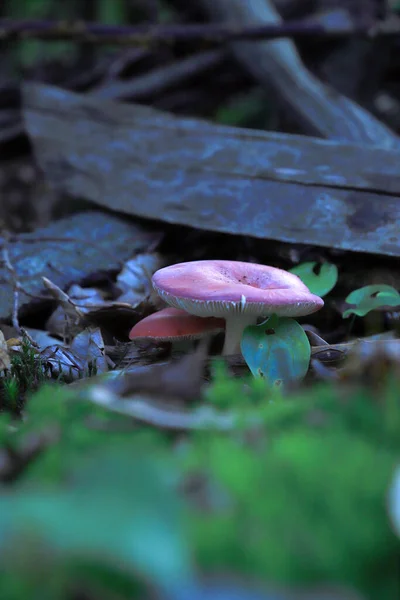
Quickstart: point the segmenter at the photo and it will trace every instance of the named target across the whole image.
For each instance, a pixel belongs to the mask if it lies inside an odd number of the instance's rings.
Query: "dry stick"
[[[177,409],[171,409],[171,400],[167,403],[157,402],[148,395],[140,394],[132,398],[120,398],[101,385],[99,385],[82,391],[82,398],[90,401],[109,410],[132,417],[134,419],[147,424],[164,429],[179,430],[205,430],[214,429],[222,431],[229,431],[235,428],[238,422],[253,425],[259,424],[263,419],[253,412],[244,416],[233,411],[222,413],[210,406],[202,406],[193,410]]]
[[[4,109],[0,111],[0,143],[3,143],[13,138],[23,134],[23,126],[20,120],[20,111],[15,109]],[[1,90],[0,93],[1,96]]]
[[[131,67],[144,58],[151,56],[151,51],[147,49],[134,47],[135,48],[126,48],[119,51],[116,56],[113,56],[105,76],[107,80],[111,80],[112,81],[119,78],[123,72],[128,67],[133,68]]]
[[[170,65],[157,68],[146,74],[129,80],[115,81],[114,82],[107,79],[99,86],[92,88],[88,94],[90,96],[111,99],[127,98],[136,100],[151,95],[160,94],[170,87],[198,74],[216,67],[226,58],[227,54],[221,50],[211,50],[209,51],[196,54],[174,62]]]
[[[375,144],[388,149],[400,149],[400,139],[386,126],[356,103],[325,85],[314,76],[304,65],[292,40],[288,39],[255,41],[251,43],[236,40],[232,45],[232,51],[245,69],[260,83],[276,93],[281,105],[287,108],[289,114],[294,117],[305,132],[331,139],[362,144]],[[271,0],[254,0],[246,2],[242,0],[196,0],[216,21],[224,22],[241,29],[245,26],[260,28],[285,27],[290,23],[283,23]],[[372,31],[390,29],[387,22],[373,27]]]
[[[241,25],[212,23],[208,24],[160,25],[149,24],[133,26],[125,25],[108,25],[78,21],[73,22],[59,21],[0,19],[0,40],[4,41],[23,40],[33,38],[45,41],[58,40],[71,40],[77,42],[104,44],[148,46],[156,43],[189,42],[200,41],[209,44],[220,44],[235,40],[254,40],[290,37],[298,38],[303,37],[346,38],[356,36],[372,38],[380,36],[398,36],[400,29],[398,21],[394,19],[376,23],[357,22],[351,25],[332,25],[311,20],[296,20],[279,23],[243,26]]]
[[[2,255],[4,266],[6,270],[9,274],[12,281],[13,291],[12,323],[14,328],[21,334],[21,328],[19,322],[18,316],[19,296],[20,285],[14,268],[10,261],[8,249],[8,242],[7,233],[3,231],[2,250]]]
[[[10,260],[8,249],[8,245],[7,232],[3,231],[2,250],[2,256],[5,269],[9,274],[12,281],[13,289],[12,323],[13,326],[21,337],[26,337],[35,348],[39,348],[37,344],[25,329],[20,326],[18,317],[19,301],[19,294],[21,287],[15,270]]]

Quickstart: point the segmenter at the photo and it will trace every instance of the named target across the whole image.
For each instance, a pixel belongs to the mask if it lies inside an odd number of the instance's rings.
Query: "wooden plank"
[[[90,98],[47,86],[28,84],[24,91],[25,119],[38,159],[49,181],[60,191],[89,199],[100,205],[133,215],[220,232],[399,256],[400,252],[400,152],[306,137],[255,131],[219,126],[193,119],[180,119],[150,108]]]

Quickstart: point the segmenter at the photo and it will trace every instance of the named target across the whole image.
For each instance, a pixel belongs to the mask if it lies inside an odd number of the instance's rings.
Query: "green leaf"
[[[352,314],[359,316],[364,316],[371,311],[385,306],[396,307],[400,305],[400,295],[396,289],[391,286],[384,284],[377,284],[363,287],[353,291],[346,298],[346,303],[354,306],[343,312],[343,318],[347,318]]]
[[[309,366],[311,349],[307,336],[298,322],[290,318],[279,318],[275,314],[260,325],[247,327],[244,331],[241,343],[241,350],[244,358],[254,376],[264,378],[274,387],[277,387],[294,380],[302,379],[306,374]]]
[[[173,466],[169,461],[156,454],[148,445],[131,444],[100,452],[84,462],[68,479],[68,485],[58,487],[54,485],[15,488],[8,492],[0,489],[0,560],[4,560],[12,548],[29,560],[34,560],[35,547],[45,545],[56,555],[85,558],[141,575],[161,586],[191,579],[191,563],[183,533],[182,507],[174,487],[176,481]],[[25,544],[24,539],[34,542]]]
[[[322,297],[329,293],[336,285],[338,278],[338,270],[335,264],[327,263],[323,263],[320,267],[319,274],[315,273],[314,269],[317,264],[316,262],[305,262],[291,269],[290,272],[298,276],[309,289],[312,293]]]

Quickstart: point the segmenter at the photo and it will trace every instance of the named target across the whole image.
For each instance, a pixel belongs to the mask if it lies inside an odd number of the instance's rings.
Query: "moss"
[[[24,421],[13,421],[9,413],[0,414],[0,448],[9,448],[17,454],[34,437],[48,431],[57,431],[53,441],[22,470],[11,489],[17,496],[20,485],[63,491],[66,482],[73,481],[83,460],[107,451],[118,457],[118,464],[126,464],[127,457],[150,456],[154,449],[178,469],[183,490],[194,477],[200,482],[186,497],[185,520],[190,552],[204,573],[227,571],[294,586],[315,583],[343,584],[361,590],[367,600],[390,600],[400,596],[400,541],[392,531],[386,505],[387,490],[400,457],[400,403],[397,380],[390,376],[379,389],[345,386],[316,385],[292,396],[271,395],[259,382],[234,380],[220,371],[215,384],[208,388],[206,400],[220,410],[238,410],[244,417],[250,410],[257,415],[258,424],[249,426],[243,418],[230,434],[199,432],[190,434],[176,447],[174,437],[148,428],[132,429],[124,417],[113,414],[75,397],[74,391],[66,386],[45,385],[35,395],[27,396]],[[124,589],[134,589],[141,583],[127,573],[122,574],[123,584],[106,575],[110,565],[93,562],[89,576],[85,570],[88,558],[83,555],[72,565],[61,553],[52,565],[54,579],[43,578],[43,597],[54,595],[59,582],[68,581],[74,590],[88,585],[100,597],[105,589],[112,596],[125,598]],[[28,564],[14,565],[14,570],[0,574],[0,597],[25,598],[32,584],[31,598],[36,594],[36,581]],[[110,509],[119,515],[120,505],[126,502],[124,485],[114,493],[109,489],[103,463],[99,462],[99,471],[110,499]],[[165,497],[156,498],[161,514],[165,514]],[[60,591],[60,598],[69,597]]]
[[[400,458],[400,400],[395,379],[389,378],[378,398],[372,389],[318,385],[292,397],[271,399],[267,397],[259,413],[263,419],[264,426],[253,431],[243,429],[230,436],[203,434],[196,436],[187,457],[188,468],[203,475],[208,510],[196,511],[190,526],[198,560],[205,570],[238,570],[276,582],[298,584],[332,582],[351,585],[364,592],[367,598],[391,599],[400,595],[399,563],[400,557],[400,543],[392,531],[386,509],[386,497],[394,469]],[[220,392],[217,387],[209,391],[209,398]]]
[[[20,352],[16,353],[11,356],[11,367],[10,371],[6,372],[1,380],[0,387],[1,401],[0,408],[8,411],[14,414],[19,415],[24,407],[25,397],[28,392],[31,393],[39,388],[44,382],[50,378],[48,373],[45,370],[42,362],[36,351],[25,336],[22,341]]]
[[[377,598],[394,598],[389,595],[399,583],[398,576],[399,541],[391,531],[385,504],[386,493],[398,457],[355,436],[347,434],[298,431],[274,436],[263,448],[249,449],[241,441],[213,438],[203,439],[202,450],[196,448],[198,466],[213,482],[212,488],[223,491],[224,503],[218,503],[211,513],[197,515],[191,522],[193,537],[200,563],[207,569],[238,569],[274,581],[299,584],[331,581],[351,584]]]

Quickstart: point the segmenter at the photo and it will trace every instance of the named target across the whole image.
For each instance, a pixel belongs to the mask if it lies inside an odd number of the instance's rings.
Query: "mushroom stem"
[[[229,355],[242,353],[241,352],[240,344],[243,332],[246,327],[257,323],[257,316],[251,315],[236,314],[226,318],[225,340],[222,352],[222,355]]]

